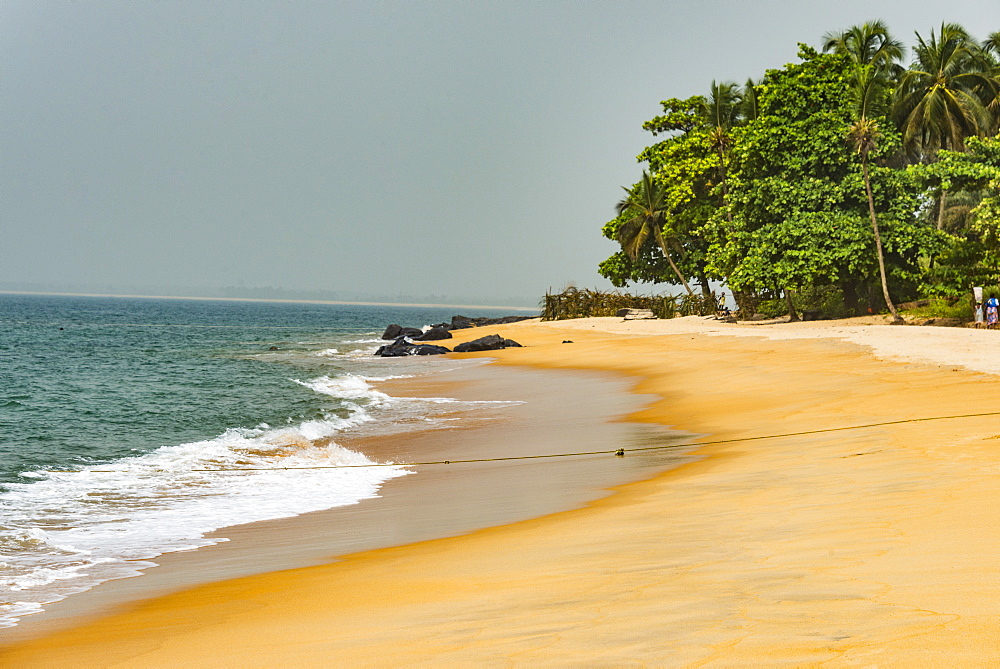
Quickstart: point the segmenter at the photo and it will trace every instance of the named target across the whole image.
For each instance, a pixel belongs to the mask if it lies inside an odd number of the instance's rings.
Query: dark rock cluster
[[[393,342],[379,348],[374,355],[381,357],[398,357],[412,355],[434,355],[452,352],[444,346],[425,344],[416,344],[412,342],[438,341],[452,338],[451,330],[463,329],[488,325],[501,325],[526,320],[533,317],[527,316],[512,316],[500,318],[471,318],[455,315],[450,323],[435,324],[426,332],[416,328],[403,327],[398,324],[388,325],[381,339]],[[468,352],[498,350],[510,347],[521,347],[516,341],[502,338],[498,335],[490,335],[468,342],[462,343],[455,347],[454,352]]]
[[[412,355],[437,355],[451,352],[449,348],[428,344],[419,345],[408,342],[406,337],[401,336],[392,343],[378,348],[374,355],[381,357],[400,357]]]
[[[433,324],[427,334],[416,328],[403,327],[397,324],[389,325],[382,336],[382,340],[394,340],[401,336],[408,337],[415,341],[427,341],[451,338],[449,331],[491,325],[501,325],[530,319],[533,316],[510,316],[498,318],[470,318],[456,314],[449,323]]]
[[[494,334],[471,341],[460,344],[453,349],[458,353],[483,351],[498,350],[510,347],[521,347],[521,344],[513,340],[503,338]]]

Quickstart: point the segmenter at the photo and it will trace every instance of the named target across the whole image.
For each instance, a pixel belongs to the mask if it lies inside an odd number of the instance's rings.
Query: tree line
[[[821,50],[800,43],[799,60],[744,83],[712,82],[707,95],[662,101],[663,113],[642,125],[658,140],[637,156],[648,167],[616,206],[617,216],[602,228],[605,236],[620,243],[620,250],[600,264],[599,272],[619,287],[638,282],[666,282],[708,295],[710,280],[725,281],[743,310],[763,299],[783,299],[794,319],[793,297],[819,296],[848,313],[888,310],[898,320],[895,304],[919,297],[947,297],[967,293],[973,285],[1000,284],[1000,37],[997,31],[979,43],[960,24],[944,23],[926,37],[917,32],[908,66],[904,65],[906,49],[880,20],[824,35]]]

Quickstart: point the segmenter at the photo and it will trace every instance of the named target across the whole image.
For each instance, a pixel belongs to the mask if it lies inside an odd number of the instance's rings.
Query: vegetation
[[[546,294],[541,304],[542,320],[560,320],[576,318],[614,316],[622,309],[650,309],[659,318],[671,318],[677,316],[700,315],[714,314],[716,310],[715,296],[682,295],[678,296],[664,295],[648,296],[634,295],[618,291],[600,291],[568,287],[560,294]]]
[[[703,296],[711,294],[709,281],[723,281],[731,289],[742,312],[817,310],[831,316],[886,311],[897,317],[895,304],[920,298],[956,298],[970,292],[971,286],[1000,284],[1000,31],[978,44],[962,26],[946,23],[924,35],[916,34],[910,62],[904,66],[906,49],[882,21],[872,21],[822,36],[822,51],[800,44],[799,61],[765,72],[760,81],[711,83],[707,95],[662,101],[663,113],[642,126],[657,139],[637,157],[648,166],[602,231],[622,248],[600,264],[599,271],[617,287],[646,282],[679,285],[692,297],[697,283]]]

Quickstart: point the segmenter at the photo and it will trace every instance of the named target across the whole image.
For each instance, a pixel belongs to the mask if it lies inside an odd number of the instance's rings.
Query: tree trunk
[[[693,296],[694,294],[684,277],[670,255],[664,240],[662,234],[657,234],[656,237],[661,249],[662,254],[668,262],[688,294],[688,295]]]
[[[728,200],[728,191],[727,176],[725,164],[725,157],[721,148],[720,149],[721,182],[723,193],[723,203],[726,209],[726,212],[729,225],[729,232],[732,232],[733,220],[731,209]]]
[[[937,230],[943,230],[944,218],[945,207],[946,201],[947,191],[946,189],[942,189],[939,200],[939,208],[937,220]]]
[[[789,322],[796,322],[800,320],[798,316],[792,300],[791,293],[786,287],[783,292],[784,292],[784,297],[789,313]]]
[[[874,209],[873,197],[870,182],[867,158],[862,160],[863,175],[865,184],[870,216],[876,247],[882,288],[885,301],[893,318],[894,323],[902,323],[903,319],[898,315],[890,297],[888,289],[881,239]]]
[[[703,275],[698,277],[703,297],[707,299],[712,296],[712,292],[707,278]]]
[[[681,273],[679,269],[668,253],[666,249],[662,249],[664,256],[667,260],[673,270],[686,291],[689,295],[693,296],[694,293]]]

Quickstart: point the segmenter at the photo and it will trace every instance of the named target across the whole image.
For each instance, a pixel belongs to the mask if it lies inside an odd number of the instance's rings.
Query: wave
[[[137,575],[162,553],[193,549],[226,540],[205,535],[228,526],[285,517],[351,504],[376,496],[382,482],[411,472],[399,464],[377,463],[328,439],[340,431],[374,420],[370,410],[390,404],[393,398],[370,388],[364,378],[350,376],[322,377],[297,383],[340,400],[348,415],[333,415],[285,427],[232,428],[211,439],[162,447],[152,452],[62,472],[36,471],[21,474],[30,482],[10,484],[0,498],[0,627],[13,626],[22,616],[39,611],[45,605],[108,580]]]
[[[149,453],[121,458],[108,463],[81,465],[70,471],[31,471],[20,474],[25,483],[8,484],[0,499],[0,627],[14,626],[21,617],[42,610],[43,606],[112,579],[139,575],[160,554],[205,547],[228,539],[206,535],[229,526],[286,517],[352,504],[378,496],[379,487],[387,480],[413,472],[401,463],[375,463],[363,454],[342,447],[332,439],[347,430],[379,435],[412,429],[448,429],[461,423],[456,412],[514,405],[518,401],[462,401],[444,397],[393,397],[370,386],[372,382],[411,377],[407,374],[364,375],[344,374],[289,381],[336,400],[337,409],[320,418],[277,427],[265,424],[250,428],[231,428],[210,439],[160,447]]]

